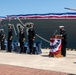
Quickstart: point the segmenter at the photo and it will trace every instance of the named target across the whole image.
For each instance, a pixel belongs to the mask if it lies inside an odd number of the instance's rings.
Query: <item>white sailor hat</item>
[[[8,25],[11,26],[13,25],[9,23]]]
[[[31,25],[34,25],[34,23],[30,22]]]
[[[0,31],[4,31],[4,29],[0,29]]]
[[[21,26],[20,29],[24,29],[25,28]]]
[[[64,28],[64,26],[59,26],[59,28]]]
[[[5,29],[0,29],[1,30],[3,31]]]
[[[12,24],[8,24],[9,29],[11,26],[12,28]]]

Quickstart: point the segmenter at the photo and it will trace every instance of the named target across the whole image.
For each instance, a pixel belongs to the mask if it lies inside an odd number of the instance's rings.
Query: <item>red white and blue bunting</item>
[[[5,18],[10,19],[14,19],[18,18],[23,19],[76,19],[76,13],[48,13],[44,14],[26,14],[14,15],[7,15],[7,17]]]
[[[11,20],[18,19],[18,18],[23,19],[76,19],[76,13],[74,12],[69,12],[65,13],[52,13],[38,14],[26,14],[12,15],[6,15],[6,17],[0,16],[1,21],[2,20],[6,19],[9,20],[7,19]]]
[[[58,54],[62,47],[61,40],[62,39],[51,38],[50,41],[50,50],[49,55],[54,55]]]

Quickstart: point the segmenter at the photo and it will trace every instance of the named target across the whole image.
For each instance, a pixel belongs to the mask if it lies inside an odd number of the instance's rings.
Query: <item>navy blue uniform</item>
[[[21,47],[20,53],[24,53],[24,48],[25,36],[24,31],[20,31],[19,33],[19,37],[20,49]]]
[[[8,29],[8,52],[11,52],[12,46],[12,40],[13,36],[12,29]]]
[[[29,47],[30,51],[29,54],[32,54],[30,53],[35,54],[35,51],[33,49],[33,45],[35,37],[35,32],[33,28],[30,28],[28,31],[28,35]]]
[[[60,28],[60,36],[61,34],[64,39],[62,39],[62,48],[61,53],[65,58],[66,54],[66,50],[67,38],[67,34],[65,30],[61,30]]]
[[[5,34],[3,32],[2,34],[1,37],[2,35],[1,44],[1,50],[5,50],[4,42],[5,38]]]

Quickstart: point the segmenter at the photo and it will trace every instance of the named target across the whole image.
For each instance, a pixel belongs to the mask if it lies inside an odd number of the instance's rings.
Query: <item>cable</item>
[[[50,43],[50,41],[49,41],[37,34],[35,35],[48,43]],[[17,18],[22,25],[26,28],[23,22],[18,18]]]

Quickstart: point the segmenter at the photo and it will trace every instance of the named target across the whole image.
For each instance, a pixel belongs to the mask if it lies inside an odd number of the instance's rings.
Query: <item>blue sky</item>
[[[32,14],[39,13],[37,14],[51,13],[59,13],[70,12],[74,12],[76,11],[68,10],[64,9],[65,7],[74,8],[76,9],[76,0],[0,0],[0,16],[12,15],[27,14]]]

